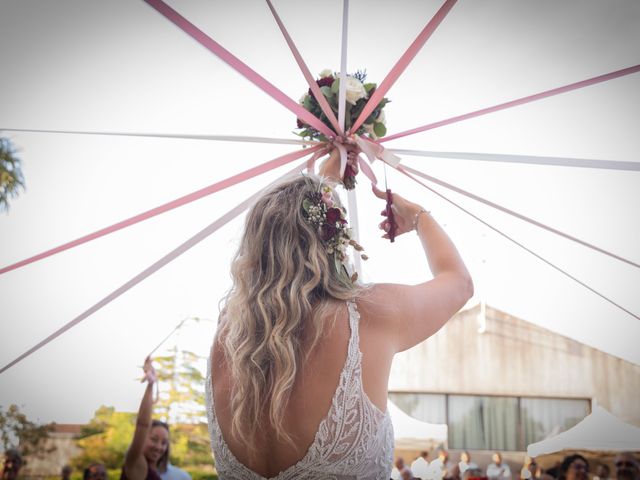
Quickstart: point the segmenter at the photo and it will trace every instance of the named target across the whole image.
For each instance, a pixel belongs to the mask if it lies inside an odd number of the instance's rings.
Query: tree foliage
[[[125,453],[133,437],[136,416],[134,413],[116,412],[113,407],[102,406],[97,409],[93,418],[82,430],[76,442],[82,453],[72,460],[72,466],[81,469],[94,462],[105,464],[108,469],[122,468]]]
[[[21,160],[16,156],[16,152],[11,143],[8,139],[0,137],[0,211],[7,211],[9,207],[9,198],[16,197],[20,189],[24,189],[24,178],[21,169]]]
[[[48,446],[45,441],[54,428],[54,424],[38,424],[28,419],[26,415],[22,413],[17,405],[13,404],[5,409],[0,405],[0,444],[3,451],[13,448],[18,448],[23,456],[35,455],[37,456],[44,455],[53,451],[55,447]]]

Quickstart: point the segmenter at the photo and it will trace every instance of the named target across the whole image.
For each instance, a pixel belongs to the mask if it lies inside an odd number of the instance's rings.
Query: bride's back
[[[294,465],[304,458],[315,439],[319,426],[328,414],[348,356],[348,346],[351,335],[348,309],[345,303],[332,301],[322,321],[327,327],[316,345],[299,368],[286,409],[284,428],[293,440],[293,446],[278,439],[275,431],[265,420],[260,424],[255,439],[257,454],[253,456],[242,442],[235,439],[231,433],[231,423],[232,415],[230,389],[232,384],[221,346],[217,340],[212,353],[213,392],[216,418],[223,437],[229,449],[240,463],[264,477],[272,477]],[[375,409],[384,411],[386,407],[386,387],[392,352],[385,354],[373,345],[369,346],[371,333],[366,327],[367,319],[363,317],[360,323],[359,333],[361,338],[357,349],[363,352],[362,364],[365,401],[371,402]]]

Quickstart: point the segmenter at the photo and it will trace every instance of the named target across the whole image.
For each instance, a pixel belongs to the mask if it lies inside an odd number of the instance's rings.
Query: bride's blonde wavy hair
[[[280,184],[263,195],[249,211],[240,245],[231,267],[233,285],[225,300],[218,334],[231,375],[231,410],[233,414],[231,434],[251,451],[255,451],[255,435],[259,426],[267,422],[274,430],[279,440],[292,444],[294,440],[284,431],[284,414],[298,370],[305,356],[315,346],[323,331],[323,318],[327,318],[328,299],[345,300],[353,299],[363,290],[362,286],[346,281],[346,275],[338,275],[333,256],[328,254],[316,228],[307,221],[302,207],[304,199],[325,186],[321,178],[314,176],[300,176]],[[340,201],[334,192],[334,201]]]

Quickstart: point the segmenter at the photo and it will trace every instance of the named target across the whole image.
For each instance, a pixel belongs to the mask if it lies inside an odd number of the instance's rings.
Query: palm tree
[[[9,198],[17,196],[21,188],[24,189],[24,180],[21,169],[21,164],[20,159],[16,157],[16,152],[11,143],[8,139],[0,137],[0,211],[8,211],[9,207]]]

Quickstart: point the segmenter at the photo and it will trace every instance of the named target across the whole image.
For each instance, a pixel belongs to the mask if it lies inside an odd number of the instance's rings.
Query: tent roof
[[[391,417],[394,430],[394,436],[396,440],[403,439],[446,441],[448,433],[448,428],[446,424],[435,424],[424,422],[414,418],[407,414],[398,407],[392,401],[388,400],[387,407]]]
[[[530,445],[527,449],[527,454],[532,457],[567,450],[614,451],[635,451],[640,450],[640,428],[627,424],[603,408],[596,405],[591,414],[586,417],[579,423],[572,428],[555,436]]]

